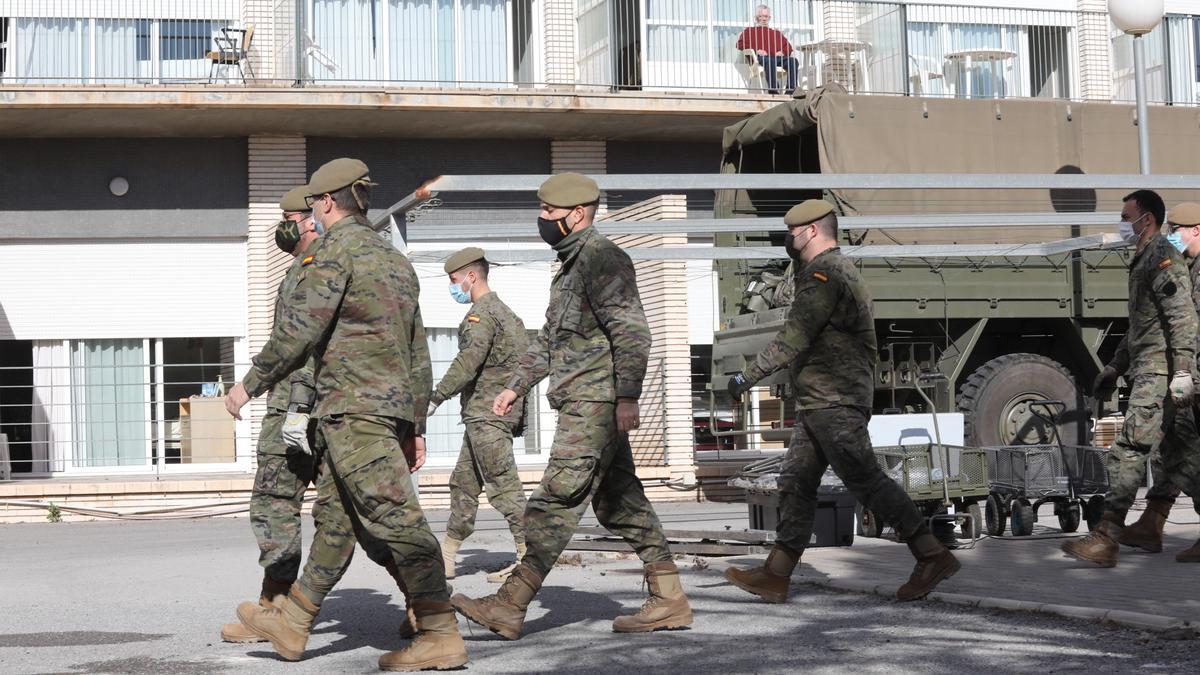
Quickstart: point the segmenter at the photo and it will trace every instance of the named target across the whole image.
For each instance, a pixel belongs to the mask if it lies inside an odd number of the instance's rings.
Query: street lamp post
[[[1139,148],[1140,173],[1150,174],[1149,126],[1145,86],[1145,51],[1142,36],[1152,31],[1162,20],[1164,9],[1162,0],[1108,0],[1109,15],[1114,25],[1120,30],[1133,37],[1133,50],[1135,74],[1135,87]]]

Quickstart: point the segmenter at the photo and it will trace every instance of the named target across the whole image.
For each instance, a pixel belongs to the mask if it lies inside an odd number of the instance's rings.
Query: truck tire
[[[1040,420],[1029,413],[1028,402],[1039,400],[1060,400],[1068,405],[1058,425],[1063,444],[1074,445],[1079,443],[1086,420],[1086,411],[1079,410],[1077,388],[1073,376],[1065,367],[1048,357],[1029,353],[1016,353],[997,357],[985,363],[969,376],[961,388],[958,397],[958,408],[965,416],[965,441],[967,446],[978,447],[1056,443],[1053,435]]]

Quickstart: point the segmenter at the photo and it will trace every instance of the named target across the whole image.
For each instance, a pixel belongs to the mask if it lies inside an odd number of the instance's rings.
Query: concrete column
[[[1113,95],[1112,51],[1111,26],[1107,14],[1107,0],[1077,0],[1077,7],[1079,11],[1077,22],[1077,38],[1080,86],[1079,93],[1084,100],[1110,101]]]
[[[247,343],[250,356],[257,354],[269,339],[274,316],[274,305],[279,285],[293,257],[278,250],[274,240],[274,228],[281,216],[278,205],[283,193],[307,182],[306,139],[302,137],[251,136],[248,141],[249,185],[247,256]],[[261,419],[265,409],[266,396],[253,400],[248,408],[251,421],[250,435],[252,446],[256,443]]]
[[[545,80],[548,85],[574,86],[576,77],[576,0],[543,0],[543,42],[545,54]],[[577,0],[582,3],[586,0]]]
[[[277,14],[290,11],[292,3],[300,0],[241,0],[241,21],[243,26],[253,26],[254,30],[250,44],[249,57],[250,70],[246,70],[247,81],[270,81],[276,77],[276,67],[275,58],[276,44],[279,38],[288,39],[294,31],[284,26],[279,26],[276,18]],[[281,28],[285,29],[284,34],[278,34]]]
[[[606,147],[606,140],[570,140],[556,139],[551,141],[551,173],[576,172],[586,174],[603,174],[607,172]],[[602,193],[597,215],[601,215],[607,212],[605,195]]]
[[[685,261],[636,261],[639,292],[653,338],[647,373],[640,402],[641,422],[640,428],[629,435],[636,463],[640,466],[668,466],[672,480],[695,473],[691,391],[691,356],[688,327],[688,302],[687,265]],[[686,197],[679,195],[663,195],[611,213],[609,219],[648,221],[687,218]],[[678,247],[687,245],[687,234],[616,235],[611,239],[623,248],[647,248]]]

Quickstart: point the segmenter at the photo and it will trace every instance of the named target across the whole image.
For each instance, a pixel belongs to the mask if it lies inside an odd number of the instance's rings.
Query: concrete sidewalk
[[[1123,548],[1118,566],[1109,570],[1075,560],[1062,553],[1060,547],[1066,537],[1085,535],[1086,524],[1076,535],[1063,535],[1050,506],[1044,506],[1032,538],[985,537],[972,549],[956,550],[964,568],[954,577],[940,584],[933,600],[944,594],[954,594],[940,599],[961,604],[976,604],[975,598],[987,599],[982,606],[1043,611],[1077,618],[1110,620],[1136,627],[1163,629],[1187,623],[1200,628],[1200,564],[1175,563],[1174,553],[1192,545],[1200,535],[1200,525],[1190,499],[1182,496],[1173,510],[1165,531],[1164,552],[1154,555],[1137,549]],[[889,595],[906,580],[914,562],[905,547],[893,541],[858,537],[852,547],[812,549],[806,552],[794,580]],[[1130,513],[1129,522],[1133,522],[1141,511]],[[1130,612],[1145,615],[1140,617],[1114,612]]]

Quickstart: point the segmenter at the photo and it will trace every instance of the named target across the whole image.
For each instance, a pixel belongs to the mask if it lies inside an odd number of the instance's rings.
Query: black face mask
[[[785,238],[784,247],[789,257],[798,263],[802,263],[801,253],[808,245],[811,241],[811,236],[805,244],[798,249],[795,246],[795,237],[790,233],[788,233]]]
[[[567,224],[566,218],[551,220],[540,217],[537,218],[540,237],[550,246],[555,246],[568,236],[574,229]]]

